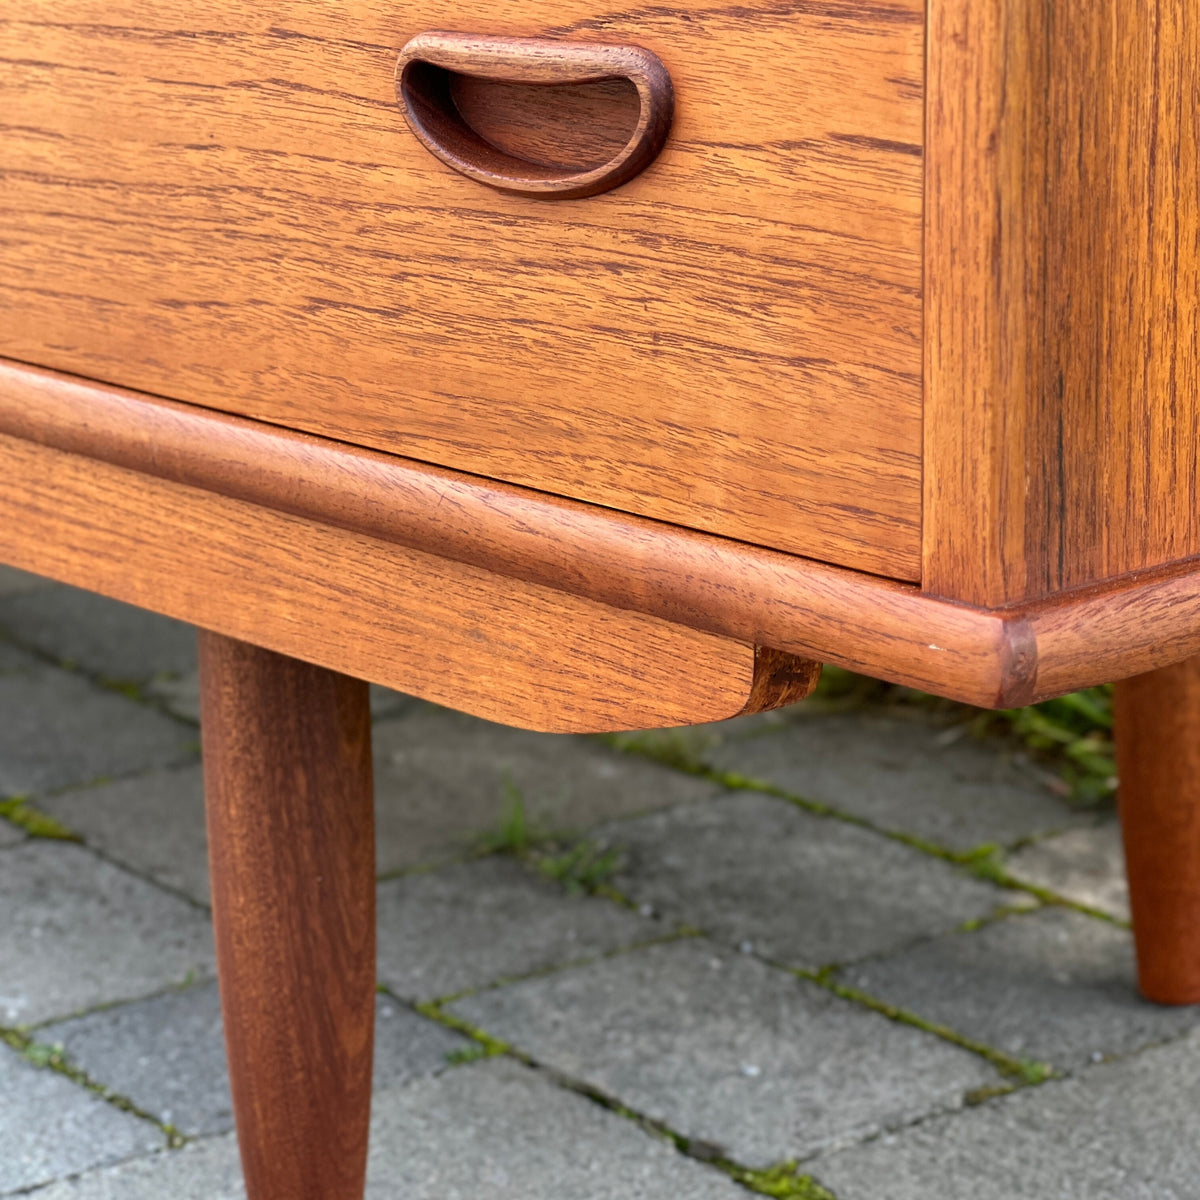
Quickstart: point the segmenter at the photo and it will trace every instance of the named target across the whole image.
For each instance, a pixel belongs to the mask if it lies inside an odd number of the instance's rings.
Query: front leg
[[[364,1188],[370,1104],[375,987],[374,836],[369,704],[366,683],[212,633],[199,633],[204,767],[215,934],[227,1050],[240,1148],[249,1200],[361,1200]]]

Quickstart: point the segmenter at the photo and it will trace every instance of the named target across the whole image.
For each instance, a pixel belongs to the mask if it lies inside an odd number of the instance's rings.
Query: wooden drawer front
[[[923,3],[919,0],[700,9],[650,7],[608,14],[577,0],[431,0],[395,4],[135,0],[6,0],[0,19],[0,354],[899,578],[919,578],[922,249]],[[395,103],[392,74],[398,47],[430,28],[638,43],[659,54],[675,78],[676,120],[665,150],[644,174],[606,196],[553,202],[502,195],[452,172],[417,143]]]

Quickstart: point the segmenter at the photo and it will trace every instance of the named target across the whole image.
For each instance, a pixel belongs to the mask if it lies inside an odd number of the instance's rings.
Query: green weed
[[[1112,740],[1112,685],[1090,688],[1024,708],[992,711],[976,709],[911,689],[860,676],[840,668],[827,666],[808,707],[836,711],[848,710],[868,705],[920,708],[965,725],[970,736],[1001,735],[1017,741],[1036,760],[1058,776],[1063,797],[1079,805],[1099,804],[1113,796],[1117,783]]]
[[[502,798],[505,803],[505,811],[496,830],[482,836],[480,847],[484,853],[509,853],[519,857],[527,854],[533,843],[545,836],[542,831],[534,829],[526,813],[523,795],[510,778],[505,778],[502,783]]]
[[[528,817],[523,796],[514,783],[506,778],[502,786],[506,808],[498,827],[480,840],[480,850],[486,854],[507,853],[532,866],[546,877],[558,883],[572,893],[592,892],[604,885],[621,865],[618,851],[585,838],[573,840],[562,834],[554,834]]]
[[[621,860],[620,852],[616,849],[583,839],[561,853],[543,853],[535,856],[535,863],[541,873],[559,883],[572,893],[592,892],[610,879],[618,870]]]

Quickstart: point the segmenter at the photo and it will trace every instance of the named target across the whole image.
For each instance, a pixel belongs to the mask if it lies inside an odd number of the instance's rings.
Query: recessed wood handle
[[[637,46],[555,41],[551,39],[495,37],[432,31],[415,36],[401,51],[396,71],[396,96],[413,132],[434,155],[462,174],[501,191],[532,197],[563,199],[593,196],[621,185],[642,171],[659,153],[669,132],[673,111],[673,88],[668,71],[656,54]],[[518,157],[489,142],[465,121],[454,101],[451,84],[455,74],[509,84],[555,85],[588,84],[608,80],[629,80],[641,100],[637,121],[624,148],[604,164],[580,169]],[[553,104],[553,93],[547,93],[547,103]]]

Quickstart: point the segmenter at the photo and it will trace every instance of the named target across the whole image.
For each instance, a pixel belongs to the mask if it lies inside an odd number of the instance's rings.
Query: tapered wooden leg
[[[203,749],[215,932],[226,1040],[240,1148],[249,1200],[361,1200],[364,1184],[370,1101],[375,979],[373,804],[367,684],[211,633],[200,633]]]
[[[1114,708],[1120,809],[1132,905],[1140,987],[1146,998],[1166,1004],[1200,1003],[1200,661],[1199,657],[1116,684]]]

